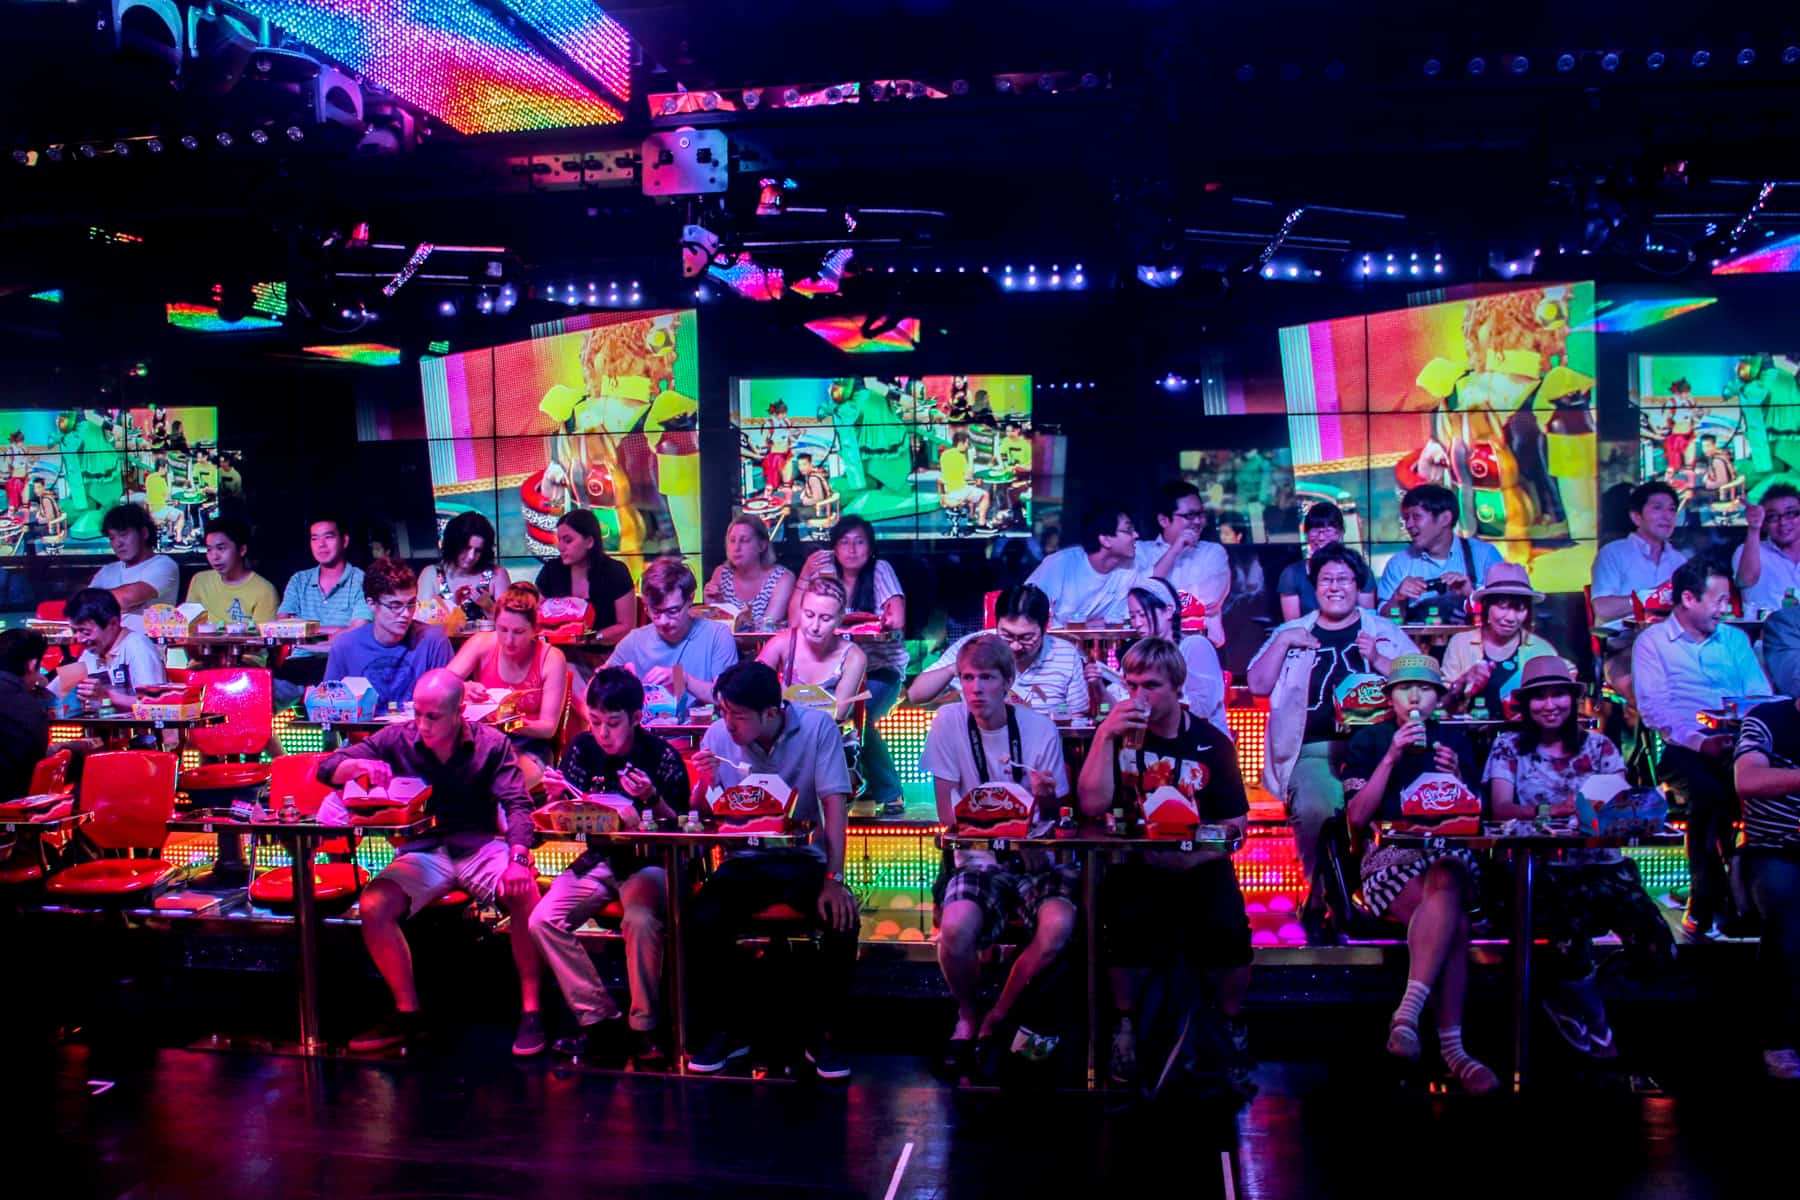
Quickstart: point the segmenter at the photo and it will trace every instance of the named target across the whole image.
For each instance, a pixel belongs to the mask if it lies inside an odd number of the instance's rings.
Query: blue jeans
[[[1737,860],[1745,873],[1748,893],[1762,919],[1758,960],[1763,991],[1763,1045],[1765,1049],[1800,1048],[1800,852],[1744,849]]]
[[[866,703],[860,760],[862,772],[866,783],[867,798],[878,804],[901,800],[902,787],[889,750],[877,729],[877,722],[893,708],[900,696],[903,679],[902,673],[889,667],[870,672],[865,685],[871,696]]]

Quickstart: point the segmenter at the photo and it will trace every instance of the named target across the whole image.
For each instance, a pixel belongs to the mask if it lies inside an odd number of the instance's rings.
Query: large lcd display
[[[1034,498],[1051,495],[1061,447],[1032,428],[1032,377],[1019,375],[871,375],[830,378],[741,379],[734,381],[734,411],[740,446],[739,505],[763,517],[774,528],[824,530],[840,516],[859,515],[872,522],[881,536],[904,538],[1026,535],[1032,528]]]
[[[1399,499],[1412,485],[1440,482],[1460,495],[1463,531],[1491,540],[1507,559],[1527,565],[1535,586],[1547,592],[1578,591],[1589,582],[1597,527],[1594,299],[1592,283],[1531,287],[1462,300],[1283,329],[1281,343],[1295,483],[1302,495],[1319,491],[1356,506],[1377,568],[1406,541],[1400,520]]]
[[[502,556],[554,556],[557,519],[575,507],[593,510],[605,536],[606,549],[637,571],[648,556],[667,553],[697,554],[700,548],[700,485],[698,429],[698,353],[693,310],[587,315],[539,327],[531,340],[422,360],[421,371],[432,484],[440,526],[461,511],[479,511],[495,523]]]
[[[1630,373],[1630,396],[1638,426],[1638,479],[1662,479],[1677,489],[1684,523],[1700,525],[1743,524],[1745,504],[1756,503],[1767,488],[1778,481],[1800,486],[1800,360],[1782,355],[1755,352],[1739,354],[1634,356]]]
[[[148,408],[120,409],[0,410],[0,509],[0,554],[111,554],[110,547],[100,528],[106,510],[126,500],[147,505],[158,525],[162,550],[197,549],[203,541],[205,520],[224,502],[242,497],[243,482],[238,455],[220,452],[216,407]]]

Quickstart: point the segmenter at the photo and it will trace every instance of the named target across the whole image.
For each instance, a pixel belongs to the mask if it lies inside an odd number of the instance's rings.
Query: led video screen
[[[1023,536],[1031,530],[1035,499],[1054,495],[1055,465],[1062,460],[1055,440],[1033,430],[1031,377],[1019,375],[872,376],[825,378],[741,379],[734,381],[734,411],[739,443],[739,505],[763,518],[774,530],[825,529],[840,516],[861,515],[884,537]]]
[[[1756,503],[1767,488],[1778,481],[1800,486],[1800,360],[1767,353],[1638,356],[1632,358],[1630,396],[1638,428],[1637,479],[1661,479],[1674,486],[1680,498],[1682,523],[1694,525],[1743,524],[1745,504]]]
[[[501,556],[551,558],[556,552],[555,523],[572,508],[590,509],[599,521],[607,550],[638,571],[648,556],[700,552],[700,485],[697,402],[699,380],[695,313],[686,310],[622,314],[592,314],[545,326],[527,341],[421,360],[425,427],[439,527],[461,511],[479,511],[495,524]]]
[[[1527,288],[1462,300],[1283,329],[1281,345],[1295,486],[1301,494],[1322,493],[1359,506],[1357,525],[1377,569],[1407,540],[1400,523],[1400,499],[1410,487],[1430,481],[1449,487],[1461,498],[1463,532],[1491,540],[1507,559],[1527,566],[1535,586],[1546,592],[1577,592],[1589,581],[1597,527],[1594,289],[1590,282]]]
[[[114,409],[0,410],[0,477],[5,513],[0,519],[0,554],[111,554],[100,526],[106,510],[126,500],[147,505],[157,522],[164,551],[196,550],[202,545],[205,521],[225,501],[242,496],[243,480],[239,455],[220,452],[216,407]]]

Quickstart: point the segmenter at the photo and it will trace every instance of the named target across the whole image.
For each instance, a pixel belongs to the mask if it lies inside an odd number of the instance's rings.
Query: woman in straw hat
[[[1444,705],[1451,712],[1465,712],[1480,701],[1493,718],[1501,718],[1505,699],[1513,693],[1524,665],[1538,658],[1556,654],[1551,644],[1533,631],[1533,605],[1545,597],[1532,588],[1525,567],[1507,561],[1491,567],[1484,585],[1473,595],[1479,607],[1478,628],[1455,635],[1446,646],[1442,669],[1451,686]]]
[[[1541,1005],[1565,1040],[1577,1050],[1597,1058],[1613,1058],[1617,1052],[1596,978],[1592,939],[1611,930],[1618,935],[1630,959],[1639,965],[1672,963],[1674,937],[1642,884],[1636,863],[1612,849],[1573,849],[1554,859],[1537,884],[1540,919],[1554,953],[1550,969],[1558,984],[1543,995]],[[1521,709],[1516,729],[1497,736],[1483,776],[1495,819],[1530,819],[1545,805],[1554,821],[1573,821],[1577,795],[1591,779],[1612,778],[1624,785],[1625,764],[1617,747],[1602,734],[1583,729],[1578,718],[1581,689],[1570,662],[1548,655],[1527,663],[1513,693]]]

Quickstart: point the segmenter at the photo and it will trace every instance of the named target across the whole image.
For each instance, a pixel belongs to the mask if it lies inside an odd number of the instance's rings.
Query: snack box
[[[836,702],[834,696],[821,686],[814,684],[797,683],[790,685],[783,690],[783,698],[796,704],[823,712],[829,716],[834,715]]]
[[[205,684],[197,685],[171,685],[159,687],[139,687],[132,708],[132,717],[145,720],[193,720],[199,718],[204,710]]]
[[[556,597],[541,600],[539,611],[539,625],[544,637],[551,642],[577,640],[595,626],[594,610],[587,600],[575,597]]]
[[[1432,771],[1422,774],[1401,792],[1402,816],[1416,827],[1447,835],[1474,835],[1480,832],[1482,805],[1481,798],[1455,776],[1444,772]]]
[[[1181,605],[1180,620],[1180,627],[1183,632],[1198,632],[1204,630],[1207,613],[1204,603],[1190,593],[1183,591],[1177,595]]]
[[[1194,802],[1172,785],[1164,785],[1149,793],[1143,803],[1147,836],[1154,838],[1186,839],[1193,837],[1200,821],[1198,810]]]
[[[964,835],[1020,838],[1029,836],[1036,816],[1037,805],[1034,797],[1020,785],[1009,781],[982,783],[972,788],[957,800],[954,812],[957,831]]]
[[[143,630],[147,637],[157,640],[180,639],[196,632],[206,613],[204,606],[196,603],[187,603],[179,606],[156,604],[146,607],[142,613]]]
[[[723,602],[705,602],[693,606],[692,613],[697,618],[719,621],[728,625],[734,625],[746,610],[746,606]]]
[[[593,793],[583,797],[556,801],[534,810],[533,826],[541,831],[564,834],[587,833],[605,833],[636,829],[640,826],[640,818],[630,799],[617,793]]]
[[[299,640],[316,636],[319,627],[317,621],[296,619],[278,619],[265,622],[260,626],[260,631],[266,638]]]
[[[753,772],[740,783],[726,788],[716,784],[709,789],[706,798],[713,817],[721,832],[747,834],[780,834],[788,830],[797,793],[776,775]]]
[[[395,776],[384,786],[367,787],[361,778],[352,780],[343,786],[340,796],[343,807],[353,814],[365,815],[395,808],[406,808],[421,812],[430,794],[430,787],[422,778]]]
[[[644,712],[646,721],[678,719],[680,712],[680,698],[669,688],[661,684],[645,686]]]
[[[307,690],[305,700],[307,716],[310,721],[329,723],[371,720],[375,715],[381,699],[370,681],[361,677],[350,677],[342,680],[327,681]]]
[[[1722,705],[1727,716],[1736,718],[1745,716],[1752,709],[1759,705],[1792,698],[1786,696],[1774,695],[1740,696],[1723,696]]]
[[[1660,832],[1666,824],[1668,813],[1666,799],[1658,788],[1632,789],[1620,776],[1595,776],[1586,780],[1576,796],[1576,823],[1579,830],[1587,834],[1628,837]]]

